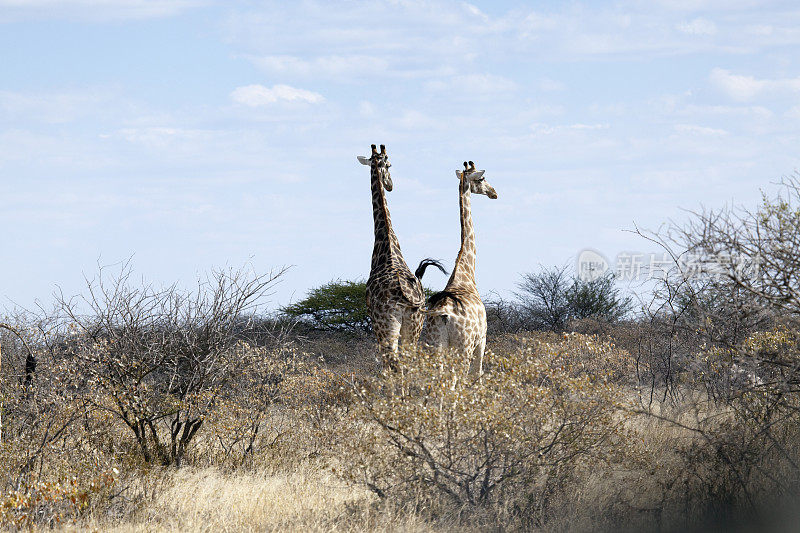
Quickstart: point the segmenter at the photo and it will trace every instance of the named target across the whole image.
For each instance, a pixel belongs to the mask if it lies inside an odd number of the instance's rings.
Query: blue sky
[[[595,248],[611,259],[622,251],[652,249],[628,231],[636,224],[649,228],[686,216],[682,208],[758,202],[760,190],[800,167],[800,6],[791,1],[707,0],[588,2],[477,2],[423,1],[351,2],[223,2],[180,0],[0,0],[0,224],[3,228],[0,295],[3,307],[48,302],[56,284],[69,294],[80,290],[83,276],[132,256],[135,272],[157,283],[188,283],[212,268],[248,265],[259,272],[294,264],[276,289],[271,305],[280,305],[331,279],[367,277],[373,241],[368,170],[356,161],[374,143],[386,143],[396,189],[388,197],[395,229],[409,265],[431,255],[451,266],[459,245],[456,169],[464,159],[475,160],[499,194],[499,199],[475,198],[472,208],[477,232],[479,289],[509,295],[522,272],[571,260],[582,248]],[[427,284],[441,288],[446,278],[433,273]]]

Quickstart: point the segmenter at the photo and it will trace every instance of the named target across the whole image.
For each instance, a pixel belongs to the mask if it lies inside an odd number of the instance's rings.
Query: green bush
[[[366,301],[366,282],[362,280],[353,281],[347,280],[336,280],[310,290],[304,299],[294,304],[283,307],[280,312],[285,317],[302,320],[316,329],[326,331],[338,331],[362,333],[372,331]],[[433,292],[425,287],[425,294],[428,298]]]
[[[305,321],[317,329],[325,330],[359,332],[369,332],[371,328],[366,303],[366,281],[360,281],[336,280],[310,290],[306,297],[301,301],[280,309],[283,315]]]

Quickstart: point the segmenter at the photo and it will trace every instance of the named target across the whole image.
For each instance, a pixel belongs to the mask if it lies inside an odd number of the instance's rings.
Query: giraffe
[[[487,325],[485,308],[478,292],[475,280],[476,251],[474,230],[471,212],[470,193],[481,194],[495,200],[498,196],[494,188],[490,186],[483,176],[485,171],[476,169],[474,162],[464,162],[464,171],[455,170],[459,180],[459,197],[461,232],[461,245],[452,273],[444,290],[433,295],[428,301],[427,320],[422,342],[424,346],[438,350],[449,348],[454,349],[471,357],[471,370],[481,374],[486,340]]]
[[[395,369],[399,345],[416,346],[423,326],[425,301],[421,280],[427,266],[435,266],[446,274],[444,267],[437,261],[428,258],[421,261],[416,271],[412,274],[403,258],[398,240],[393,230],[384,191],[392,191],[393,186],[389,170],[390,165],[384,145],[380,145],[380,154],[375,144],[371,144],[371,157],[357,156],[360,163],[370,166],[372,200],[374,223],[374,244],[369,277],[366,284],[366,301],[373,330],[377,337],[383,369]]]

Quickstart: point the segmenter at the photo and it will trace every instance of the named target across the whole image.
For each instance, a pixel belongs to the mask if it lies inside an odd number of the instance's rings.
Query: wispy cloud
[[[489,21],[491,17],[489,17],[484,13],[476,6],[472,4],[468,3],[464,3],[463,5],[467,12],[474,16],[479,18],[484,21]]]
[[[725,135],[729,134],[726,130],[718,128],[714,128],[690,124],[677,124],[673,127],[677,132],[684,133],[702,135],[711,135],[716,136]]]
[[[677,25],[677,29],[683,33],[701,36],[711,36],[717,34],[717,27],[714,22],[703,18],[696,18],[690,21],[683,22]]]
[[[281,101],[294,102],[303,102],[313,104],[318,104],[324,102],[325,98],[319,93],[280,84],[269,87],[257,84],[253,84],[236,88],[231,94],[231,98],[236,102],[247,106],[256,107],[273,104]]]
[[[503,76],[483,73],[472,73],[474,74],[455,75],[426,83],[426,87],[432,91],[445,92],[454,96],[459,95],[488,96],[511,92],[515,91],[518,87],[516,83],[510,79]]]
[[[538,83],[538,88],[541,90],[546,92],[559,91],[566,89],[566,85],[562,82],[558,81],[548,78],[542,78]]]
[[[123,128],[118,132],[126,141],[142,145],[149,148],[162,149],[168,148],[173,149],[179,146],[185,146],[188,142],[192,145],[211,145],[211,141],[220,137],[220,133],[209,130],[189,129],[175,127],[153,126],[154,127],[132,128]]]
[[[671,10],[693,12],[711,10],[733,11],[756,7],[757,8],[763,6],[763,0],[657,0],[657,2],[652,2],[662,7]]]
[[[794,106],[787,111],[786,114],[787,117],[794,120],[800,120],[800,105],[796,105],[798,106]]]
[[[568,132],[573,132],[597,130],[605,130],[609,128],[609,124],[588,124],[580,123],[564,125],[551,125],[544,123],[533,123],[530,128],[533,133],[537,135],[550,135]]]
[[[267,72],[279,74],[287,74],[305,77],[359,77],[372,76],[386,71],[389,63],[387,59],[366,55],[354,54],[356,55],[335,55],[323,56],[307,59],[291,55],[280,55],[250,56],[250,60],[257,66]]]
[[[0,0],[0,22],[18,19],[41,18],[61,18],[73,20],[105,21],[110,20],[156,18],[174,16],[188,9],[208,4],[210,0]]]
[[[745,102],[750,101],[766,93],[793,93],[800,92],[800,77],[794,78],[768,79],[759,79],[749,75],[734,74],[724,68],[714,68],[709,75],[709,81],[735,101]]]
[[[89,117],[97,118],[110,115],[116,112],[131,111],[134,107],[132,103],[106,90],[87,89],[81,90],[50,92],[44,92],[0,91],[0,116],[6,120],[23,120],[28,122],[33,121],[54,124],[63,124]]]

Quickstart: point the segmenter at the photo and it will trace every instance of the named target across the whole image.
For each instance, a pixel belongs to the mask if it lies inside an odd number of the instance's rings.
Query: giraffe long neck
[[[461,229],[461,246],[448,285],[452,284],[467,285],[475,286],[475,274],[476,256],[475,237],[471,213],[470,190],[469,182],[466,176],[462,173],[460,180],[459,193],[459,198]]]
[[[374,223],[374,234],[375,238],[371,265],[373,269],[382,264],[391,261],[392,255],[400,255],[400,249],[399,243],[392,229],[391,220],[386,201],[385,192],[378,174],[377,166],[373,163],[371,167],[371,185]]]

